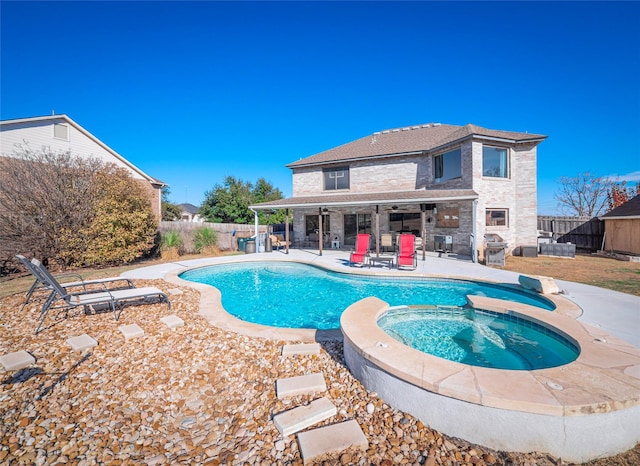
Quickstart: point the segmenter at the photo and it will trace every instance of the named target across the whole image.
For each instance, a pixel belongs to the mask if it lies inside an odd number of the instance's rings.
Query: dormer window
[[[340,190],[349,189],[350,185],[349,176],[349,167],[339,167],[337,168],[323,169],[324,185],[324,191],[333,190]]]

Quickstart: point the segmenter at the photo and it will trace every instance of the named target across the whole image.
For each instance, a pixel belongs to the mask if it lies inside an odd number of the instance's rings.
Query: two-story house
[[[91,157],[126,169],[145,189],[149,196],[153,211],[157,217],[161,218],[161,191],[164,183],[148,175],[66,115],[62,114],[49,116],[4,120],[0,121],[0,156],[7,157],[13,157],[21,145],[26,144],[33,150],[38,150],[44,147],[50,148],[53,152],[64,152],[69,151],[74,155],[82,157]]]
[[[386,232],[395,233],[410,232],[423,241],[427,250],[442,248],[463,255],[483,255],[485,235],[498,235],[508,246],[508,252],[517,246],[537,245],[536,159],[538,146],[547,136],[527,133],[492,130],[472,125],[461,126],[432,123],[382,131],[286,165],[292,169],[293,190],[291,198],[250,206],[255,210],[284,208],[293,210],[293,244],[322,239],[318,247],[353,246],[358,233],[372,233],[372,249],[379,247],[379,234]]]

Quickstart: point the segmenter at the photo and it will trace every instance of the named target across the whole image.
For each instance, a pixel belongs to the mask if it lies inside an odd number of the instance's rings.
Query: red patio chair
[[[412,234],[401,234],[399,242],[399,250],[397,254],[397,258],[396,263],[398,268],[403,267],[407,267],[413,269],[417,268],[417,257],[415,249],[415,236]]]
[[[369,248],[370,234],[358,234],[356,241],[356,247],[355,251],[352,251],[350,255],[350,265],[352,266],[356,263],[365,264],[365,260],[369,255]]]

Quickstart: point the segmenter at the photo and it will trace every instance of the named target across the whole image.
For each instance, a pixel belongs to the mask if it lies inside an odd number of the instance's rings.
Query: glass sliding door
[[[344,214],[344,244],[347,246],[355,246],[357,234],[362,233],[367,233],[371,234],[371,214]]]

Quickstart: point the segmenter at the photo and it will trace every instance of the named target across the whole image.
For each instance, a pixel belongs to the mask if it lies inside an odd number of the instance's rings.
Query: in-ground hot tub
[[[346,309],[341,318],[341,327],[344,337],[344,356],[349,369],[368,389],[377,392],[381,398],[394,407],[413,415],[427,425],[443,433],[492,448],[505,451],[545,451],[569,461],[580,462],[624,452],[640,441],[640,351],[621,340],[579,322],[575,318],[578,312],[567,303],[562,303],[553,314],[533,307],[490,298],[470,297],[470,305],[475,308],[515,315],[519,318],[568,337],[579,347],[580,353],[575,361],[559,366],[536,370],[508,370],[474,366],[451,361],[422,352],[403,344],[383,331],[377,321],[389,310],[388,304],[376,298],[365,298]]]

